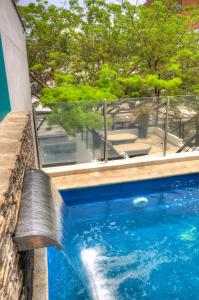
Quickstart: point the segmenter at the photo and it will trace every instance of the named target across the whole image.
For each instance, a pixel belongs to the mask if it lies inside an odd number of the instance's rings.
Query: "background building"
[[[31,105],[31,97],[29,77],[28,68],[27,57],[23,24],[20,18],[15,5],[14,1],[8,0],[1,0],[0,3],[0,120],[2,120],[6,114],[10,111],[18,111],[30,109]]]

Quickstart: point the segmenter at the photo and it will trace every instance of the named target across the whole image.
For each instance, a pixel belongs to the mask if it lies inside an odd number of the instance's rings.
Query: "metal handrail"
[[[190,138],[181,148],[176,151],[176,153],[180,153],[181,152],[187,147],[188,147],[189,144],[196,138],[196,134]]]

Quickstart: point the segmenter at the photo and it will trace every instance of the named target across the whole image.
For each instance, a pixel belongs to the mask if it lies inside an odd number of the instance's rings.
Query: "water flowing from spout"
[[[58,239],[62,253],[70,264],[80,279],[84,286],[87,291],[88,295],[91,300],[103,300],[99,298],[94,278],[92,273],[87,265],[82,259],[82,253],[85,253],[85,249],[83,243],[79,234],[72,219],[69,207],[65,204],[60,194],[57,190],[53,190],[53,198],[54,198],[57,217],[57,221],[58,233],[59,234]]]

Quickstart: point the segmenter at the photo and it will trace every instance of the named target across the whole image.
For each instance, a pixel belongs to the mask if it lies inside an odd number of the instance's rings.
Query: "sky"
[[[66,3],[69,1],[61,0],[48,0],[50,4],[58,5],[59,6],[63,6],[64,1]],[[27,5],[28,3],[35,2],[35,0],[20,0],[19,3],[21,5]],[[144,0],[139,0],[139,3],[142,4],[146,1]],[[137,1],[135,0],[130,0],[130,2],[134,3]]]

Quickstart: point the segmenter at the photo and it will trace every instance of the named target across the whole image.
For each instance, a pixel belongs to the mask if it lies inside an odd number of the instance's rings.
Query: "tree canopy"
[[[195,23],[194,14],[179,14],[177,5],[171,0],[168,7],[168,1],[156,1],[149,7],[141,6],[135,6],[126,1],[119,3],[111,3],[104,0],[85,0],[82,7],[77,0],[71,0],[69,7],[57,7],[44,0],[37,0],[36,4],[32,3],[19,9],[25,24],[31,78],[33,82],[33,94],[38,95],[44,87],[44,101],[47,101],[47,92],[45,87],[52,83],[56,82],[55,77],[59,74],[72,76],[76,80],[70,90],[75,97],[78,88],[79,93],[84,84],[89,94],[94,86],[99,93],[100,89],[117,97],[125,96],[149,96],[165,94],[199,94],[199,51],[199,33],[191,29],[191,24]],[[58,95],[60,90],[60,99],[66,94],[63,87],[54,87],[55,91],[49,91],[49,101],[52,101],[52,93]]]

